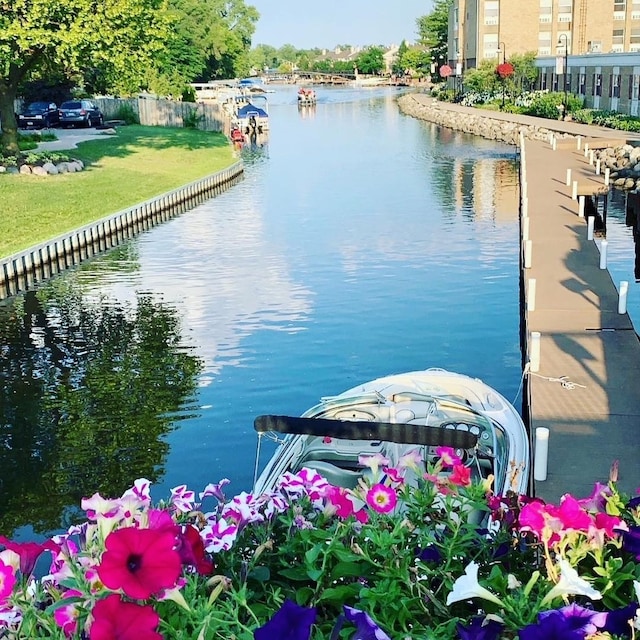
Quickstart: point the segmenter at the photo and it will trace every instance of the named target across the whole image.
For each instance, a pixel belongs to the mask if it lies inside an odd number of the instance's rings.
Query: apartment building
[[[448,57],[450,66],[465,69],[476,67],[484,60],[492,60],[498,63],[515,53],[535,52],[539,57],[562,55],[566,45],[569,55],[605,53],[640,52],[640,0],[454,0],[449,17]]]

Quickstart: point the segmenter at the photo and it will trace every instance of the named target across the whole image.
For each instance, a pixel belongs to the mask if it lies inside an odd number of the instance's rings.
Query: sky
[[[431,12],[433,0],[342,0],[317,0],[313,2],[297,0],[245,0],[246,5],[254,6],[260,13],[251,45],[266,44],[278,48],[285,44],[291,44],[297,49],[325,48],[332,49],[337,45],[348,44],[356,46],[369,45],[399,45],[402,41],[413,42],[417,39],[416,19]]]

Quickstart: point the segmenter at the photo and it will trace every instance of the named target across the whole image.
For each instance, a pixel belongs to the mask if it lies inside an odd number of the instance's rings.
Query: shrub
[[[117,109],[114,115],[114,119],[123,121],[127,124],[139,124],[139,116],[131,105],[127,103],[124,103]]]
[[[183,124],[185,128],[197,129],[198,127],[204,119],[203,114],[198,113],[197,108],[189,108],[187,112],[183,117]]]

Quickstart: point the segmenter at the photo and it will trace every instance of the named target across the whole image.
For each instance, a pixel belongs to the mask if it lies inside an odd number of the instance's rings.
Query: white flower
[[[478,573],[479,565],[472,561],[465,569],[465,574],[457,579],[454,584],[452,592],[448,595],[446,604],[449,605],[455,602],[464,601],[472,598],[477,597],[493,602],[499,605],[503,604],[499,598],[487,589],[481,586],[478,581]]]
[[[558,562],[560,568],[561,574],[558,582],[544,598],[541,604],[547,604],[555,598],[565,595],[583,595],[593,600],[597,600],[602,598],[601,593],[595,589],[585,580],[579,577],[577,572],[566,559],[560,558]]]

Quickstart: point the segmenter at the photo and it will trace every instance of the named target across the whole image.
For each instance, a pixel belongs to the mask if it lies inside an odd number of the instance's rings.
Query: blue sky
[[[403,39],[409,42],[416,41],[416,19],[432,10],[432,0],[334,0],[317,0],[313,2],[294,0],[246,0],[246,4],[256,7],[261,16],[252,40],[252,45],[267,44],[277,48],[288,43],[299,49],[322,48],[332,48],[339,44],[364,45],[389,44],[399,44]]]

